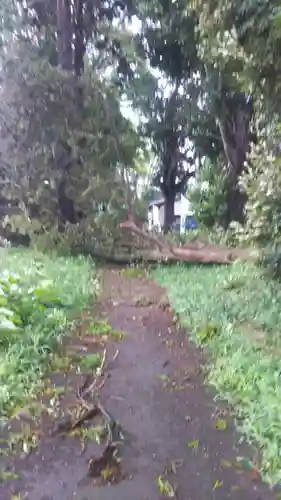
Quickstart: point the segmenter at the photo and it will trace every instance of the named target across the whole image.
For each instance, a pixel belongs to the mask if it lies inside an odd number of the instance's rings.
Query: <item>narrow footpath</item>
[[[120,424],[124,433],[124,442],[120,446],[122,478],[114,484],[97,485],[89,478],[85,478],[89,460],[95,451],[95,445],[89,442],[83,454],[75,437],[67,437],[59,443],[48,437],[43,438],[37,451],[24,460],[17,459],[13,466],[21,472],[21,478],[11,483],[0,485],[0,499],[21,498],[32,500],[157,500],[168,498],[183,500],[271,500],[279,498],[259,481],[258,475],[253,469],[245,470],[238,457],[252,458],[252,450],[238,445],[239,438],[228,415],[228,410],[215,403],[210,390],[204,385],[202,372],[203,354],[188,342],[188,336],[177,328],[173,313],[168,307],[164,290],[146,278],[130,278],[116,268],[102,271],[103,295],[100,306],[100,311],[114,329],[125,333],[124,338],[116,344],[119,353],[108,366],[109,375],[101,393],[101,401],[105,408]],[[10,496],[17,491],[21,492],[22,496]]]

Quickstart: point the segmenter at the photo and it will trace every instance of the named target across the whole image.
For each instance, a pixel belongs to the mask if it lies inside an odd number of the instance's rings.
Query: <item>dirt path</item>
[[[43,439],[37,451],[24,460],[16,459],[13,466],[22,473],[22,477],[2,486],[1,499],[10,500],[12,491],[27,492],[27,496],[14,497],[32,500],[133,500],[159,500],[166,497],[160,493],[161,481],[169,481],[163,486],[173,485],[177,500],[269,500],[276,498],[267,488],[259,483],[254,471],[242,471],[236,460],[238,456],[250,455],[250,450],[235,448],[238,438],[230,422],[224,427],[228,409],[218,408],[204,387],[200,373],[202,358],[200,351],[188,344],[186,334],[176,331],[171,313],[162,309],[164,293],[159,287],[145,279],[126,278],[116,270],[108,270],[103,273],[104,287],[103,310],[113,327],[129,334],[118,344],[119,356],[109,365],[110,375],[102,391],[102,402],[108,411],[121,423],[125,436],[125,441],[121,448],[123,480],[114,485],[95,486],[92,480],[86,478],[87,462],[97,451],[97,445],[90,442],[82,456],[80,442],[73,436],[59,442],[50,437]]]

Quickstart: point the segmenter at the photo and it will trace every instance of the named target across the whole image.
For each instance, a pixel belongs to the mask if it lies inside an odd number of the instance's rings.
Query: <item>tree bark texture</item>
[[[227,216],[229,224],[233,220],[244,223],[244,208],[246,200],[246,196],[240,190],[238,186],[238,180],[243,172],[247,155],[249,153],[252,136],[250,129],[250,124],[253,112],[253,104],[251,99],[246,97],[245,94],[237,93],[231,96],[223,97],[220,111],[217,116],[217,121],[223,145],[225,155],[228,165],[228,171],[229,195]]]
[[[67,71],[73,71],[73,51],[72,47],[73,37],[73,31],[71,9],[70,0],[57,0],[57,28],[58,46],[57,44],[58,52],[58,63],[61,68]]]
[[[171,229],[174,222],[175,215],[174,212],[175,195],[171,192],[169,195],[165,197],[164,210],[164,232],[165,234]]]

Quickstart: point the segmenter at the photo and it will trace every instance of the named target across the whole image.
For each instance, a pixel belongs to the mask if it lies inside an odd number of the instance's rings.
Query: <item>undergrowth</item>
[[[47,359],[58,347],[63,333],[73,320],[77,313],[89,304],[90,300],[98,291],[98,283],[96,279],[92,262],[82,257],[72,258],[53,255],[46,255],[33,251],[28,251],[21,249],[0,249],[0,409],[0,413],[2,420],[9,417],[14,407],[24,405],[28,397],[34,393],[43,375]]]
[[[145,267],[141,266],[129,266],[122,270],[122,276],[126,278],[143,278],[147,277],[148,273],[147,269]]]
[[[180,265],[168,268],[159,266],[152,274],[159,283],[167,288],[172,305],[180,315],[183,324],[189,330],[196,343],[207,347],[211,355],[211,360],[208,372],[208,382],[215,386],[221,396],[232,404],[237,418],[237,425],[249,442],[259,448],[261,456],[260,470],[264,479],[272,485],[281,484],[281,386],[280,382],[281,362],[280,310],[281,296],[281,286],[265,278],[260,270],[253,266],[238,264],[234,264],[230,267],[216,266],[211,267],[197,266],[184,267]]]

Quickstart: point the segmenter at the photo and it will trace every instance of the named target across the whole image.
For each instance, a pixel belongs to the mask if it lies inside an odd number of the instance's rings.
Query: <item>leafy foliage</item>
[[[166,201],[164,226],[167,231],[174,221],[173,208],[176,194],[185,192],[187,183],[190,177],[194,176],[194,153],[192,143],[187,139],[191,132],[191,117],[193,110],[196,115],[198,129],[199,112],[197,103],[199,87],[193,79],[193,75],[200,63],[197,56],[196,37],[194,28],[195,20],[193,16],[187,15],[184,1],[170,2],[143,2],[137,3],[137,13],[142,22],[140,35],[137,36],[139,50],[143,58],[149,63],[139,68],[136,79],[129,83],[127,91],[132,100],[134,106],[140,110],[144,118],[140,128],[143,134],[150,138],[155,160],[153,167],[153,184],[160,188]],[[205,143],[209,142],[206,137]]]
[[[196,11],[200,13],[199,18],[202,51],[207,58],[221,68],[232,67],[236,82],[239,88],[244,87],[256,94],[259,99],[261,93],[272,103],[280,92],[280,59],[278,55],[280,51],[280,5],[278,0],[266,0],[262,2],[255,0],[247,2],[243,0],[229,0],[225,2],[218,0],[213,0],[207,3],[200,0],[195,1]]]
[[[210,106],[217,119],[225,152],[226,166],[225,171],[228,175],[228,219],[245,223],[245,214],[249,218],[246,230],[246,235],[261,243],[265,235],[275,241],[277,226],[277,202],[274,209],[275,231],[272,225],[273,211],[267,222],[268,204],[268,195],[265,194],[267,209],[263,204],[261,191],[268,188],[259,187],[259,175],[261,175],[262,186],[266,186],[266,178],[271,176],[271,166],[266,174],[267,164],[270,160],[264,150],[272,151],[272,142],[269,136],[272,125],[280,115],[280,8],[278,1],[263,1],[253,0],[248,2],[229,0],[225,2],[214,0],[207,2],[198,0],[188,2],[189,11],[197,17],[197,43],[199,56],[204,64],[206,78],[202,80],[205,85]],[[266,132],[267,138],[259,130],[261,120],[269,128]],[[241,175],[249,180],[241,192],[239,179]],[[249,155],[249,161],[245,173],[245,160]],[[245,211],[245,203],[248,195],[249,201]],[[257,148],[261,149],[258,160]]]
[[[145,155],[146,147],[130,122],[124,118],[120,110],[120,91],[112,75],[127,75],[130,71],[130,59],[121,42],[126,38],[119,26],[122,20],[132,9],[131,2],[101,2],[98,7],[92,2],[77,1],[75,8],[68,10],[69,2],[57,1],[49,0],[43,4],[37,2],[23,6],[21,0],[3,3],[3,43],[1,73],[1,104],[0,109],[1,129],[0,140],[1,152],[0,173],[3,189],[1,195],[21,208],[22,216],[6,220],[6,234],[10,229],[26,233],[34,239],[39,237],[41,246],[55,245],[62,240],[62,235],[66,233],[64,248],[73,240],[72,233],[78,235],[79,247],[87,238],[87,226],[90,234],[87,243],[88,248],[99,240],[112,239],[121,218],[129,207],[138,210],[143,208],[135,191],[140,173],[138,160]],[[113,18],[117,22],[114,29],[112,25]]]
[[[98,285],[92,262],[81,257],[77,258],[59,258],[55,255],[48,256],[35,252],[19,250],[3,249],[1,261],[1,288],[3,292],[0,296],[1,306],[0,323],[0,410],[2,418],[9,416],[12,408],[17,405],[23,406],[26,400],[34,391],[40,382],[45,370],[48,358],[58,346],[67,325],[71,323],[74,314],[87,305],[98,292]],[[7,317],[10,325],[6,324]]]
[[[228,224],[233,220],[243,223],[243,211],[245,199],[238,186],[238,180],[244,168],[244,162],[253,137],[250,128],[253,112],[253,100],[237,82],[236,74],[239,70],[238,59],[234,57],[231,63],[222,57],[223,62],[219,64],[214,42],[212,29],[212,17],[205,14],[213,9],[200,2],[178,0],[174,2],[140,2],[139,14],[143,22],[142,37],[144,49],[150,63],[169,84],[169,89],[160,81],[150,104],[151,111],[148,120],[149,132],[154,144],[154,151],[157,159],[155,177],[155,181],[160,187],[168,203],[174,201],[174,194],[186,189],[187,181],[195,172],[194,164],[201,164],[202,157],[207,157],[215,163],[219,155],[224,154],[225,174],[228,178],[227,207],[225,218]],[[209,24],[205,27],[205,16]]]
[[[22,229],[39,239],[41,247],[64,241],[71,245],[73,240],[90,247],[108,239],[112,247],[117,241],[116,227],[128,206],[145,215],[145,206],[136,194],[137,163],[145,146],[139,135],[149,137],[155,159],[153,174],[154,183],[160,187],[167,201],[166,228],[173,222],[173,204],[176,193],[185,191],[188,179],[195,174],[195,165],[203,166],[205,156],[212,162],[214,174],[208,202],[204,191],[204,217],[208,225],[214,222],[225,227],[233,221],[245,222],[245,192],[241,192],[238,181],[244,170],[246,157],[257,138],[253,123],[261,102],[269,108],[274,101],[275,112],[279,114],[280,9],[277,1],[229,1],[213,0],[207,2],[188,0],[140,2],[100,2],[98,7],[90,0],[84,10],[82,1],[69,13],[71,24],[63,14],[62,3],[49,0],[43,6],[37,3],[22,10],[22,1],[3,2],[3,83],[0,112],[3,123],[1,175],[5,188],[2,193],[10,199],[17,199],[25,214],[25,220],[12,218],[13,228]],[[125,97],[142,113],[142,123],[137,134],[133,126],[121,115],[119,101]],[[135,37],[124,27],[134,13],[141,21],[139,32]],[[222,181],[226,186],[221,197],[215,194]],[[225,164],[216,170],[218,161]],[[210,216],[205,215],[209,205]]]
[[[20,277],[6,271],[5,270],[0,279],[0,342],[13,342],[12,334],[16,334],[23,333],[23,328],[36,321],[36,315],[41,315],[44,310],[65,308],[69,307],[62,302],[51,280],[42,279],[35,286],[28,289],[21,282]]]
[[[1,177],[5,187],[4,193],[8,199],[17,199],[25,215],[25,228],[28,233],[54,230],[61,231],[66,224],[80,224],[85,227],[85,220],[90,228],[100,227],[98,217],[102,211],[100,206],[107,207],[107,211],[118,210],[120,205],[128,206],[128,193],[131,189],[125,182],[123,174],[124,169],[131,168],[136,152],[141,144],[138,136],[129,123],[122,115],[113,89],[95,74],[86,74],[79,82],[49,65],[46,61],[39,60],[36,53],[32,48],[21,45],[14,56],[6,60],[3,76],[4,80],[1,99],[2,135]],[[84,95],[84,106],[80,108],[77,99],[80,92]],[[18,220],[14,217],[13,222],[23,227],[23,216]]]
[[[188,198],[191,203],[196,218],[200,223],[202,225],[210,229],[217,225],[224,227],[227,225],[227,186],[227,181],[225,173],[223,171],[221,161],[214,165],[207,158],[200,170],[194,186],[188,189]]]
[[[280,190],[281,186],[280,165],[280,125],[273,122],[271,126],[261,129],[259,135],[259,144],[253,148],[248,160],[248,167],[241,180],[241,184],[247,195],[246,216],[247,221],[244,232],[240,234],[240,239],[248,241],[265,249],[263,259],[263,263],[273,276],[281,278],[281,258],[280,254],[281,236],[281,199]]]

